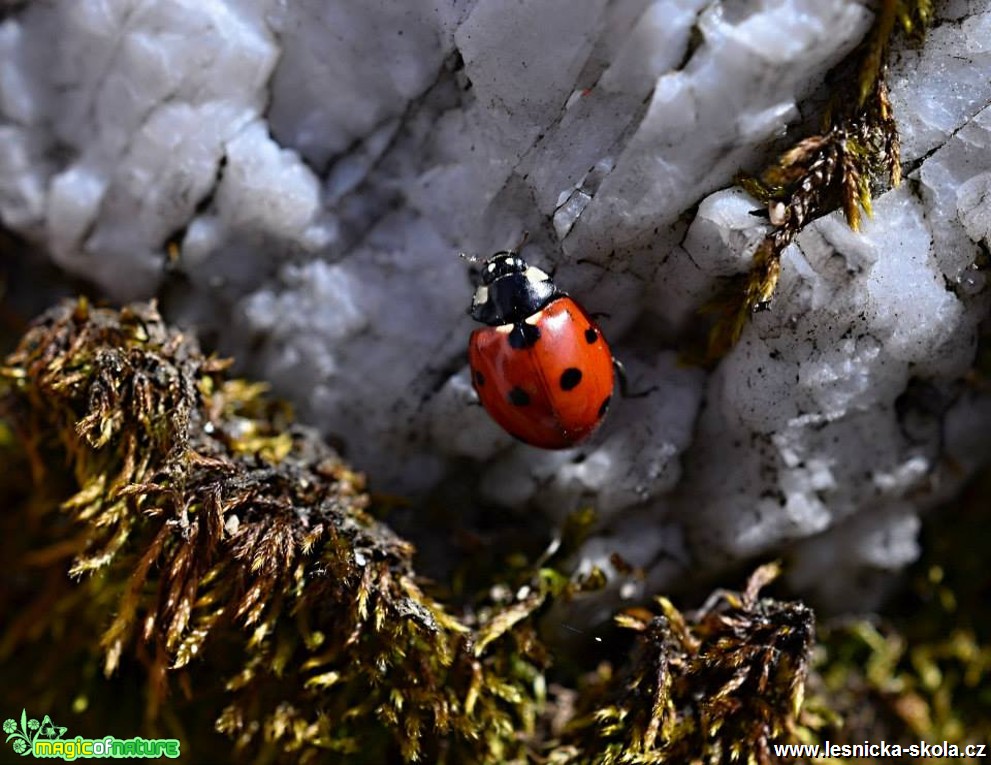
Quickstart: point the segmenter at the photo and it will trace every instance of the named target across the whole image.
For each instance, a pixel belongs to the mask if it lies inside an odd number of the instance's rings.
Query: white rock
[[[407,2],[324,0],[54,0],[30,4],[0,25],[0,222],[32,240],[65,270],[118,299],[152,296],[168,278],[172,317],[203,331],[293,402],[385,490],[417,494],[433,490],[459,468],[483,500],[519,511],[534,509],[553,524],[578,507],[596,506],[602,524],[573,564],[586,570],[619,552],[644,570],[635,582],[616,580],[577,620],[602,618],[618,600],[684,584],[758,555],[787,554],[795,562],[791,583],[836,608],[860,607],[883,591],[883,575],[913,558],[918,513],[952,493],[962,478],[945,470],[944,450],[971,471],[987,458],[988,409],[983,398],[959,395],[957,382],[972,363],[978,324],[989,307],[986,277],[976,264],[991,229],[991,2],[950,1],[922,48],[901,48],[890,74],[892,102],[902,130],[907,183],[875,200],[875,216],[858,235],[836,214],[811,224],[783,254],[780,285],[770,309],[754,317],[734,351],[713,371],[677,367],[673,351],[704,331],[697,314],[727,277],[745,272],[769,221],[744,193],[731,189],[735,173],[762,167],[792,121],[810,121],[806,101],[832,66],[857,45],[872,19],[867,5],[847,0],[562,0]],[[483,255],[514,244],[526,228],[533,236],[523,253],[595,313],[638,386],[660,386],[650,397],[618,402],[599,434],[575,450],[547,454],[515,443],[473,406],[465,366],[471,287],[459,249]],[[166,242],[181,240],[179,263],[167,261]]]
[[[46,183],[52,172],[51,164],[43,157],[43,148],[38,141],[33,139],[30,131],[10,125],[0,126],[0,207],[4,224],[27,234],[36,231],[44,221],[46,198]]]
[[[928,31],[924,45],[919,49],[907,48],[901,51],[890,80],[893,109],[902,135],[903,156],[908,160],[917,159],[938,147],[991,100],[991,80],[986,75],[991,63],[991,13],[986,2],[978,0],[965,9],[940,9],[945,22]]]

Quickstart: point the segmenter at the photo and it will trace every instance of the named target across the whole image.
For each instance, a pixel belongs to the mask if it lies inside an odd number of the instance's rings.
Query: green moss
[[[19,449],[8,457],[25,466],[30,485],[4,486],[6,496],[29,497],[17,511],[20,533],[6,533],[2,546],[13,571],[46,571],[40,590],[32,579],[17,580],[2,605],[19,616],[6,626],[0,651],[5,671],[16,676],[24,653],[59,647],[42,672],[19,677],[18,691],[36,700],[49,689],[74,688],[73,698],[49,699],[61,707],[109,709],[103,676],[136,676],[145,730],[169,728],[197,748],[193,722],[232,737],[239,760],[308,762],[325,751],[368,763],[400,755],[404,760],[501,761],[517,756],[523,744],[518,734],[535,718],[535,682],[546,659],[525,624],[552,591],[537,580],[526,596],[493,606],[472,623],[455,618],[422,592],[412,569],[413,548],[368,514],[363,480],[310,430],[291,424],[286,408],[262,399],[262,387],[223,377],[228,363],[202,356],[193,340],[166,326],[150,304],[110,312],[79,302],[54,308],[31,329],[3,367],[2,417]]]
[[[179,737],[189,761],[284,762],[591,763],[776,762],[775,743],[881,740],[967,741],[990,735],[988,682],[991,663],[984,487],[963,504],[963,515],[928,537],[926,560],[888,619],[821,626],[823,640],[813,649],[814,615],[800,603],[760,596],[778,567],[760,567],[741,594],[719,590],[699,612],[683,613],[662,597],[655,612],[633,607],[615,618],[636,642],[608,641],[588,664],[575,657],[557,669],[537,627],[548,606],[604,584],[602,571],[572,579],[551,567],[556,554],[579,546],[594,516],[587,511],[574,515],[548,550],[533,562],[498,571],[459,614],[426,595],[412,565],[413,548],[370,513],[364,480],[310,430],[293,423],[289,409],[264,397],[264,386],[226,378],[227,362],[203,356],[192,339],[165,325],[149,304],[111,311],[76,302],[53,308],[30,329],[0,369],[0,496],[0,552],[4,558],[0,663],[9,707],[53,718],[74,733]]]
[[[596,702],[574,721],[565,740],[571,749],[559,749],[556,762],[625,763],[760,763],[772,761],[772,745],[799,741],[796,734],[814,633],[814,613],[804,605],[759,597],[759,591],[779,573],[776,565],[758,568],[743,593],[719,592],[699,612],[686,616],[664,598],[658,599],[660,614],[639,613],[617,617],[621,625],[638,633],[638,643],[628,667],[591,697]]]
[[[890,603],[885,616],[822,625],[817,668],[810,691],[810,708],[828,710],[819,727],[819,735],[839,744],[883,740],[905,744],[920,742],[964,744],[991,742],[991,615],[986,608],[991,598],[991,576],[986,553],[991,540],[987,519],[987,498],[991,488],[991,474],[986,470],[961,499],[930,520],[923,533],[924,557],[910,570],[905,589]],[[960,762],[969,760],[921,758],[919,762]]]
[[[769,306],[779,279],[781,254],[808,223],[841,208],[851,228],[859,230],[863,213],[871,215],[873,190],[901,184],[900,142],[897,125],[892,115],[885,76],[891,44],[897,34],[919,37],[933,19],[931,0],[882,0],[877,9],[874,23],[863,43],[832,74],[832,93],[818,134],[800,139],[757,176],[741,175],[736,182],[766,207],[771,229],[755,251],[751,268],[747,275],[731,281],[706,310],[717,317],[709,337],[707,357],[711,363],[724,355],[738,339],[752,313]]]

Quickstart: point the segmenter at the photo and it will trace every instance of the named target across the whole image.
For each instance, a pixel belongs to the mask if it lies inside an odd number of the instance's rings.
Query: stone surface
[[[868,604],[882,591],[886,574],[913,559],[919,512],[947,496],[988,456],[989,407],[958,382],[972,362],[978,323],[988,308],[985,273],[975,267],[991,230],[991,2],[948,2],[924,46],[900,48],[890,78],[895,115],[902,126],[908,182],[876,200],[875,216],[855,235],[837,215],[815,222],[786,252],[780,288],[771,308],[749,324],[738,347],[712,372],[677,365],[675,351],[722,278],[743,271],[764,230],[753,201],[730,185],[737,170],[758,170],[834,65],[860,41],[872,18],[863,4],[846,0],[597,0],[577,4],[563,0],[408,2],[318,0],[55,0],[28,4],[0,22],[0,221],[45,249],[59,266],[117,300],[163,294],[171,317],[194,327],[291,400],[385,490],[420,495],[468,469],[479,499],[510,509],[537,508],[554,524],[576,507],[597,506],[603,524],[573,565],[607,567],[613,551],[644,572],[635,583],[616,580],[582,617],[594,621],[616,597],[639,597],[762,555],[788,555],[795,587],[840,609]],[[484,255],[515,243],[524,229],[532,232],[525,256],[548,270],[592,311],[608,312],[602,324],[637,387],[658,387],[649,397],[618,402],[598,436],[579,449],[550,454],[514,443],[473,406],[465,368],[470,282],[458,250]]]

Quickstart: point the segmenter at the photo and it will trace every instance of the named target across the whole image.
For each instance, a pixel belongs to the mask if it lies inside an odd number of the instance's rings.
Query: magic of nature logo
[[[69,739],[63,738],[68,728],[55,724],[47,714],[40,720],[27,717],[26,710],[22,710],[19,720],[8,718],[3,723],[2,729],[14,752],[22,756],[33,756],[37,758],[58,758],[69,761],[79,758],[158,758],[163,757],[178,758],[180,753],[180,742],[176,739],[146,739],[138,737],[123,740],[109,735],[98,739],[91,739],[78,736]]]

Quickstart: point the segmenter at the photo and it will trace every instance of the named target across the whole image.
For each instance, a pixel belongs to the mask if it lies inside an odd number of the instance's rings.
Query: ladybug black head
[[[527,263],[515,251],[503,251],[495,254],[486,260],[481,273],[482,283],[488,285],[501,277],[516,273],[524,273],[527,269]]]
[[[479,322],[493,326],[508,324],[518,324],[539,311],[555,298],[563,295],[554,284],[549,275],[537,268],[530,266],[515,251],[501,251],[488,258],[482,268],[481,275],[482,282],[475,292],[470,310],[472,317]]]

